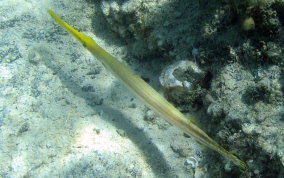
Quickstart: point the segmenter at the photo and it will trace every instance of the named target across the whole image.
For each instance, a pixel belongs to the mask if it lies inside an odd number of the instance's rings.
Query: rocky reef
[[[155,1],[128,0],[124,1],[101,1],[101,10],[111,28],[115,32],[129,44],[132,55],[142,60],[154,56],[163,63],[169,64],[161,73],[160,80],[161,84],[166,90],[166,97],[185,111],[192,111],[192,108],[198,108],[194,111],[207,110],[206,116],[207,130],[213,137],[230,150],[246,160],[251,169],[243,174],[228,164],[207,168],[214,173],[228,176],[233,175],[243,177],[279,177],[284,176],[284,129],[284,101],[283,97],[284,87],[283,67],[284,63],[283,46],[284,42],[283,32],[284,0],[255,0],[237,1],[233,0],[209,1],[205,0],[185,1],[160,0]],[[194,65],[202,72],[197,75],[192,70]]]

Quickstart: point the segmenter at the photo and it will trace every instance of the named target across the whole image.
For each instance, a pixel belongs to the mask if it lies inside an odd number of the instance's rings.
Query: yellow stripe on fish
[[[150,108],[158,113],[169,122],[174,125],[178,127],[202,144],[218,152],[226,158],[231,161],[243,170],[249,169],[245,162],[244,162],[231,153],[226,150],[212,139],[203,131],[194,124],[188,119],[177,109],[165,99],[156,91],[154,89],[138,76],[133,73],[127,66],[120,62],[115,58],[98,45],[94,40],[87,36],[79,32],[73,28],[65,22],[52,11],[48,9],[48,13],[54,18],[54,20],[71,34],[78,40],[98,59],[103,63],[105,67],[109,70],[130,90],[139,98]]]

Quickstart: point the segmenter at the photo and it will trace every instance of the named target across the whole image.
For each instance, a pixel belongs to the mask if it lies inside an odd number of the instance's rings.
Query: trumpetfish
[[[202,144],[216,151],[232,162],[244,171],[248,169],[247,164],[221,146],[207,135],[207,134],[186,117],[175,107],[170,103],[148,84],[124,64],[122,63],[106,51],[101,47],[91,38],[79,32],[64,21],[51,10],[48,10],[48,12],[55,21],[77,39],[91,54],[101,61],[105,67],[131,91],[136,96],[147,105],[151,109],[158,113],[170,123],[176,126]]]

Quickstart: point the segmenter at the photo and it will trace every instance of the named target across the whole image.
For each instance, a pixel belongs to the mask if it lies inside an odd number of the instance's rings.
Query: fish
[[[81,33],[72,27],[64,21],[52,10],[47,10],[48,14],[62,27],[66,30],[78,40],[94,57],[101,61],[104,66],[119,80],[137,97],[146,104],[149,108],[153,110],[164,118],[170,123],[174,125],[193,138],[202,145],[214,150],[223,156],[227,159],[232,162],[242,170],[245,171],[248,169],[248,165],[243,161],[233,154],[228,151],[208,136],[204,131],[194,124],[191,120],[187,118],[175,107],[140,77],[134,73],[131,69],[111,55],[100,46],[90,37]]]

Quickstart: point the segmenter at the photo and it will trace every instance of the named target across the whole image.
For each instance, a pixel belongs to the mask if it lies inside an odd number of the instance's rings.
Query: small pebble
[[[180,158],[181,157],[187,157],[188,155],[188,150],[185,148],[184,148],[181,146],[173,144],[171,144],[171,148],[173,151],[174,152],[178,154]]]
[[[90,85],[85,85],[87,86],[83,86],[82,89],[84,92],[94,92],[95,91],[94,87]]]
[[[135,103],[131,103],[129,106],[129,108],[136,108],[137,107]]]
[[[29,124],[28,123],[24,123],[18,131],[18,135],[22,135],[21,134],[28,131],[29,129]]]
[[[156,116],[154,112],[155,111],[149,110],[148,110],[145,115],[144,118],[145,121],[148,121],[153,122],[155,120]]]
[[[125,137],[126,135],[125,131],[121,130],[122,129],[117,129],[116,131],[121,137]]]
[[[95,134],[100,134],[100,129],[94,128],[93,131],[97,133]]]
[[[192,167],[190,168],[194,168],[198,167],[198,162],[196,158],[192,156],[190,157],[186,160],[184,164],[186,165],[190,165]]]

